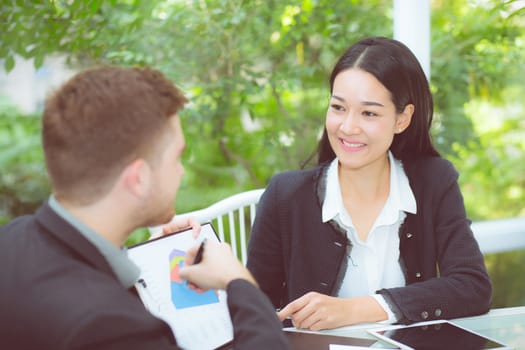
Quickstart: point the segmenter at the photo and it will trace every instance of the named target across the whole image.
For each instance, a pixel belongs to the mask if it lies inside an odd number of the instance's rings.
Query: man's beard
[[[175,215],[175,211],[173,201],[163,205],[161,210],[157,201],[150,201],[148,211],[147,209],[148,215],[144,216],[144,223],[141,227],[151,227],[165,224],[171,221]]]

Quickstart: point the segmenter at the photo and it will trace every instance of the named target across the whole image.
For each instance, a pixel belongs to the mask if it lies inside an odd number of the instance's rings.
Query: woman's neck
[[[338,166],[338,176],[343,198],[353,198],[360,201],[374,201],[382,198],[387,199],[390,188],[390,174],[391,168],[388,156],[386,156],[383,161],[374,163],[369,166],[357,169],[350,169],[346,168],[340,164]]]

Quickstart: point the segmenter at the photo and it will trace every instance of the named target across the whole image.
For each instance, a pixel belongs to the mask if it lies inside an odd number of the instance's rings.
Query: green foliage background
[[[338,56],[357,39],[372,35],[392,36],[393,1],[265,0],[169,0],[161,1],[113,0],[25,1],[5,0],[0,6],[0,61],[7,72],[14,68],[16,56],[34,60],[35,67],[41,67],[48,55],[65,54],[71,67],[78,69],[98,64],[150,65],[161,70],[180,85],[192,101],[182,116],[188,147],[185,157],[186,174],[176,204],[178,213],[204,207],[226,196],[249,189],[264,187],[273,174],[289,169],[297,169],[314,151],[323,123],[329,95],[328,76]],[[432,0],[431,85],[435,100],[434,138],[444,156],[454,162],[461,174],[460,181],[469,215],[474,220],[485,220],[525,215],[525,110],[523,77],[525,72],[525,7],[518,1],[483,0]],[[20,115],[6,100],[0,101],[0,225],[18,215],[33,212],[50,192],[40,145],[40,117]],[[514,277],[523,275],[525,252],[513,252],[485,257],[496,288],[493,307],[525,304],[525,280]],[[143,240],[148,232],[137,229],[128,243]]]

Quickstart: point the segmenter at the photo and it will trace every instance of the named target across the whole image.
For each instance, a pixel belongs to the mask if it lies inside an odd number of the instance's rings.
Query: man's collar
[[[140,270],[127,256],[125,249],[120,249],[116,247],[108,240],[94,231],[76,217],[59,203],[53,195],[51,195],[48,202],[51,209],[59,216],[72,226],[87,240],[94,245],[106,260],[119,280],[125,288],[130,288],[136,281],[140,274]]]

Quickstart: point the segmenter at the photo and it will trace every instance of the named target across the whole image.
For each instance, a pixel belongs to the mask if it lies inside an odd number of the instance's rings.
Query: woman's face
[[[338,74],[334,81],[332,94],[326,118],[326,126],[329,142],[343,168],[356,170],[387,161],[387,152],[393,140],[394,135],[401,132],[408,127],[413,110],[413,105],[408,105],[402,113],[397,113],[389,91],[371,74],[359,69],[349,69]]]

